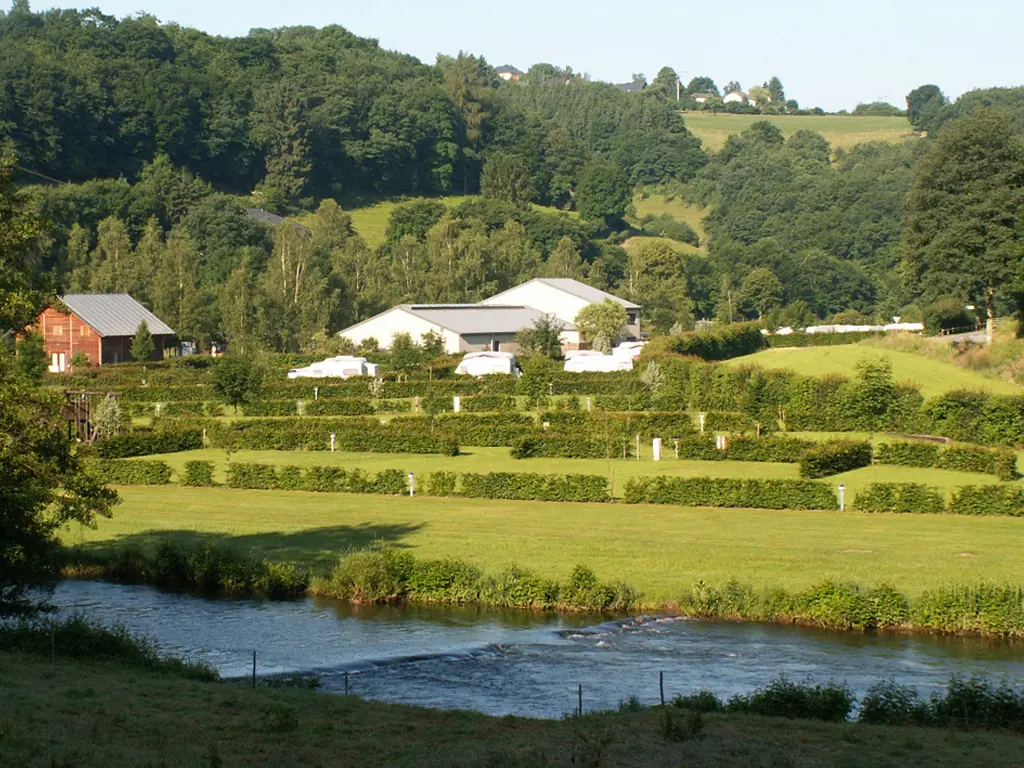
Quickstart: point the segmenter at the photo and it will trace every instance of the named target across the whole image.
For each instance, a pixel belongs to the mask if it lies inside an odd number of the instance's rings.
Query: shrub
[[[162,461],[105,459],[89,460],[90,470],[106,483],[117,485],[163,485],[170,482],[171,468]]]
[[[675,707],[705,713],[714,713],[721,712],[725,706],[724,702],[720,699],[711,691],[706,689],[700,691],[696,694],[685,696],[676,696],[671,703]]]
[[[906,726],[924,726],[932,723],[932,716],[927,702],[923,701],[912,688],[902,686],[890,680],[878,683],[871,687],[865,696],[861,699],[857,718],[858,722],[881,725]]]
[[[632,441],[621,437],[602,439],[582,436],[577,433],[548,433],[525,438],[513,444],[511,454],[512,458],[519,459],[543,457],[548,458],[614,458],[636,456]]]
[[[484,474],[468,473],[462,475],[460,495],[475,498],[557,501],[606,502],[611,500],[607,478],[597,475],[570,474],[566,475],[544,475],[532,473],[492,473]]]
[[[940,469],[989,474],[995,474],[997,452],[978,446],[955,446],[947,449],[941,453],[935,466]]]
[[[833,722],[844,722],[849,715],[855,700],[848,688],[831,683],[826,685],[797,684],[781,677],[747,696],[735,696],[726,704],[726,711],[795,719],[814,719]]]
[[[854,507],[857,511],[872,513],[888,512],[897,513],[941,513],[946,511],[946,503],[945,494],[937,488],[915,483],[871,483],[863,490],[857,493],[854,502]]]
[[[707,411],[705,417],[705,432],[712,433],[720,432],[733,433],[742,433],[754,431],[756,427],[754,421],[746,414],[739,412],[717,411]]]
[[[458,475],[452,472],[441,472],[428,473],[425,485],[427,495],[442,497],[456,495],[456,491]]]
[[[711,361],[719,361],[750,354],[765,348],[768,343],[759,326],[753,323],[741,323],[717,327],[704,331],[688,332],[655,340],[650,343],[649,353],[662,352],[671,352],[681,355],[692,356]]]
[[[214,463],[207,461],[187,461],[184,467],[184,473],[180,478],[181,485],[194,487],[209,486],[214,486]]]
[[[870,465],[872,460],[872,448],[870,443],[857,441],[835,441],[826,443],[807,449],[800,460],[800,472],[802,477],[814,479],[843,473],[851,470]]]
[[[964,486],[954,491],[950,505],[950,512],[962,515],[993,515],[1024,516],[1024,488],[1013,485],[993,485],[989,486]]]
[[[634,477],[627,482],[623,499],[627,503],[675,504],[685,506],[734,507],[776,509],[835,509],[839,506],[835,493],[828,485],[804,480],[770,480],[718,478]]]
[[[879,444],[875,450],[875,462],[879,464],[918,467],[934,467],[938,461],[940,452],[939,446],[931,443],[913,442],[894,442]]]
[[[93,449],[98,457],[111,459],[187,451],[203,448],[202,434],[201,430],[182,430],[180,431],[140,432],[117,435],[94,444]]]
[[[1019,637],[1024,635],[1024,588],[1008,585],[982,583],[975,585],[964,585],[945,587],[925,592],[911,607],[910,617],[913,624],[922,629],[951,633],[972,632],[987,636],[1008,637]]]
[[[268,465],[232,462],[227,467],[227,484],[229,488],[246,489],[255,489],[267,490],[279,488],[279,484],[275,467]]]
[[[471,413],[479,412],[496,411],[508,412],[516,410],[516,402],[514,397],[506,395],[475,395],[461,398],[461,409],[466,412]]]
[[[808,334],[799,332],[786,335],[772,335],[767,338],[768,346],[776,348],[831,346],[854,344],[868,339],[884,337],[885,332],[876,332],[868,331],[843,333],[833,332]]]

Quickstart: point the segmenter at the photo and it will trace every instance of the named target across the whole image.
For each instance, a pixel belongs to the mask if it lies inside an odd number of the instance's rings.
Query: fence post
[[[349,693],[349,672],[346,670],[344,673],[344,694],[347,696]]]
[[[252,655],[252,687],[255,688],[256,686],[256,651],[254,648]]]
[[[839,511],[845,511],[845,491],[846,489],[845,484],[839,484],[838,489]]]
[[[664,682],[664,674],[662,670],[659,674],[659,684],[661,705],[664,706],[665,705]]]
[[[409,471],[408,476],[409,496],[412,497],[414,496],[415,487],[414,482],[414,473]]]
[[[582,684],[579,684],[578,689],[578,716],[582,716],[583,711],[582,704]]]

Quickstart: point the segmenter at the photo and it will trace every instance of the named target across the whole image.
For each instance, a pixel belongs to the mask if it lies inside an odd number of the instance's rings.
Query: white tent
[[[629,371],[633,369],[633,357],[609,355],[604,355],[600,353],[592,353],[588,354],[577,354],[566,359],[563,369],[568,372],[602,372]]]
[[[640,357],[643,348],[646,342],[637,341],[631,342],[624,342],[614,348],[611,354],[616,357],[623,358],[636,359]]]
[[[516,359],[513,353],[494,351],[467,353],[456,368],[454,373],[473,376],[480,376],[492,374],[518,375],[519,371],[516,365]]]
[[[297,368],[289,370],[287,375],[288,379],[305,378],[347,378],[355,376],[377,376],[379,372],[379,364],[369,363],[365,358],[348,356],[337,356],[315,363],[303,368]]]

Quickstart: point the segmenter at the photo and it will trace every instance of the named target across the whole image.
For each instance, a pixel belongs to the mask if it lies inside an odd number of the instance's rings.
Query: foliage
[[[237,414],[238,407],[256,400],[263,391],[264,372],[261,366],[250,357],[243,355],[229,355],[220,359],[212,369],[212,382],[213,394],[217,400],[234,408]]]
[[[87,467],[100,481],[106,484],[121,485],[162,485],[170,483],[171,469],[164,461],[131,460],[112,459],[89,460]]]
[[[608,478],[597,475],[543,475],[531,473],[507,473],[493,472],[486,474],[469,473],[461,475],[459,495],[475,498],[488,498],[526,500],[593,502],[606,502],[611,500]]]
[[[151,334],[145,321],[141,321],[132,339],[131,348],[131,354],[134,361],[148,361],[152,359],[155,353],[155,345]]]
[[[939,490],[923,484],[911,483],[871,483],[855,495],[854,507],[857,511],[873,513],[941,513],[947,510],[945,494]]]
[[[576,194],[576,205],[581,215],[586,219],[601,221],[610,225],[624,216],[631,197],[631,190],[628,178],[622,170],[609,163],[600,162],[591,164],[582,170]]]
[[[827,485],[811,481],[795,480],[770,480],[721,478],[633,477],[627,483],[623,499],[628,504],[645,503],[692,506],[733,507],[768,509],[798,509],[829,510],[838,508],[835,492]]]
[[[108,439],[95,443],[94,450],[96,456],[106,459],[126,458],[138,456],[179,452],[203,448],[202,431],[191,429],[174,429],[160,432],[134,432],[116,435]]]
[[[886,465],[896,465],[916,467],[935,467],[939,459],[940,451],[939,446],[933,443],[917,442],[905,442],[882,443],[875,447],[874,458],[876,463]]]
[[[606,352],[610,350],[615,341],[619,340],[628,321],[628,317],[625,307],[610,299],[606,299],[602,302],[589,304],[580,309],[574,320],[575,325],[585,340],[589,341],[594,349]]]
[[[214,478],[214,467],[213,462],[205,461],[187,461],[184,466],[184,472],[179,478],[181,485],[189,487],[209,487],[215,485]]]
[[[815,719],[834,722],[844,722],[852,710],[855,699],[848,688],[836,684],[816,685],[794,683],[781,676],[763,688],[747,696],[739,695],[732,698],[726,705],[726,710],[732,712],[795,719]]]
[[[990,486],[963,486],[954,492],[949,508],[951,513],[964,515],[993,515],[1024,516],[1024,489],[1010,485],[994,485]]]
[[[48,361],[45,353],[43,336],[36,333],[27,333],[17,339],[15,347],[16,355],[12,365],[13,371],[19,374],[29,382],[39,382],[48,368]]]
[[[753,353],[767,346],[767,342],[759,327],[751,323],[715,327],[710,330],[689,332],[656,340],[649,345],[649,352],[666,351],[681,355],[695,356],[708,361],[724,360]]]
[[[120,404],[119,398],[108,395],[97,406],[93,416],[93,425],[96,438],[104,441],[116,435],[122,427],[124,419]]]
[[[848,441],[835,441],[824,443],[806,450],[800,459],[800,472],[802,477],[815,479],[843,473],[862,467],[869,466],[872,462],[872,448],[870,442]]]
[[[562,354],[562,347],[560,339],[562,324],[552,315],[544,314],[535,320],[531,327],[520,330],[516,337],[517,342],[524,351],[555,359],[560,358]]]

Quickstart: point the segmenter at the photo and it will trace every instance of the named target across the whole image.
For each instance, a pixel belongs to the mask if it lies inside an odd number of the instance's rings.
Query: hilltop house
[[[561,341],[567,349],[579,348],[580,336],[573,323],[575,316],[582,307],[609,299],[623,304],[630,319],[625,333],[632,339],[640,339],[639,306],[572,279],[538,278],[486,299],[477,304],[402,304],[340,331],[338,335],[345,337],[358,345],[370,338],[375,339],[381,348],[388,348],[395,333],[408,333],[416,343],[427,332],[438,333],[443,339],[446,352],[452,354],[475,351],[518,352],[516,336],[520,330],[532,327],[543,315],[552,315],[561,327]]]
[[[737,90],[727,91],[723,97],[723,104],[737,103],[748,104],[754,107],[758,106],[757,99],[742,91]]]
[[[525,73],[510,65],[504,65],[496,68],[495,73],[504,80],[509,81],[519,81],[520,79]]]
[[[639,93],[647,87],[647,83],[644,81],[635,81],[633,82],[616,84],[616,87],[625,92],[630,93]]]
[[[141,323],[145,321],[154,341],[154,359],[163,359],[165,342],[176,334],[172,329],[128,294],[70,294],[59,297],[59,303],[44,310],[37,319],[38,331],[43,339],[45,352],[50,361],[49,370],[53,372],[64,372],[75,354],[80,352],[85,354],[90,364],[99,365],[133,360],[131,353],[131,342]]]

